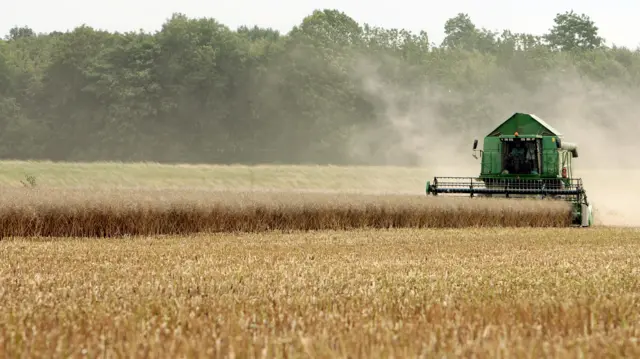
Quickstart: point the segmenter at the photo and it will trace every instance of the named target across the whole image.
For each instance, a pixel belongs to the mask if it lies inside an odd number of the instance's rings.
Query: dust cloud
[[[478,163],[472,156],[472,147],[473,139],[463,132],[470,132],[469,128],[463,129],[456,134],[443,136],[450,128],[449,121],[442,113],[441,108],[464,106],[465,99],[440,85],[428,84],[415,84],[408,85],[392,81],[384,75],[385,65],[363,57],[359,59],[351,74],[353,81],[361,86],[362,93],[366,95],[369,102],[374,105],[376,112],[383,115],[378,123],[357,129],[351,136],[348,148],[350,156],[360,161],[368,159],[385,165],[400,166],[416,166],[425,167],[432,171],[458,171],[449,175],[468,175],[468,171],[478,170]],[[394,68],[400,67],[395,59],[385,59]],[[399,71],[410,72],[407,68]]]
[[[480,149],[485,135],[515,112],[534,113],[563,134],[565,141],[577,143],[579,157],[573,159],[573,177],[582,178],[590,202],[594,207],[596,224],[611,226],[640,226],[640,190],[634,185],[640,181],[640,140],[636,137],[640,130],[638,115],[640,111],[640,89],[620,83],[594,82],[569,69],[551,70],[540,77],[541,83],[534,89],[528,89],[510,79],[509,75],[497,68],[486,81],[501,86],[500,90],[482,95],[482,113],[478,114],[478,99],[469,100],[464,93],[453,91],[426,81],[418,86],[409,78],[405,84],[390,81],[391,76],[385,76],[386,69],[377,61],[361,57],[351,75],[384,116],[379,124],[362,129],[353,134],[350,144],[351,156],[360,159],[374,156],[387,165],[416,165],[427,169],[434,176],[471,176],[479,174],[480,162],[472,157],[472,143],[477,137]],[[443,115],[441,108],[456,108],[470,112],[468,123],[451,131],[452,120]],[[411,69],[404,68],[405,73],[410,73]],[[379,146],[378,153],[371,149]]]
[[[575,72],[558,78],[558,84],[562,90],[556,97],[553,108],[547,110],[549,117],[563,133],[567,141],[577,142],[579,157],[573,160],[575,176],[583,179],[587,194],[594,207],[597,222],[604,225],[625,226],[640,226],[640,210],[637,205],[640,200],[640,190],[634,185],[640,181],[640,162],[637,157],[640,152],[640,143],[637,138],[640,127],[640,123],[637,119],[640,112],[640,89],[626,87],[621,84],[609,84],[608,86],[581,78]]]

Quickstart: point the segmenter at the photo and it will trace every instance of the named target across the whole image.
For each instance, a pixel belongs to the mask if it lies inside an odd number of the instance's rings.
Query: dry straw
[[[410,227],[414,228],[499,227],[558,227],[571,225],[571,211],[567,203],[559,201],[503,200],[457,198],[428,198],[424,196],[298,193],[225,192],[186,190],[182,191],[142,189],[130,190],[51,190],[39,189],[5,189],[0,199],[0,236],[50,236],[103,237],[131,235],[186,234],[201,232],[250,232],[274,230],[338,230],[360,228],[387,228]]]

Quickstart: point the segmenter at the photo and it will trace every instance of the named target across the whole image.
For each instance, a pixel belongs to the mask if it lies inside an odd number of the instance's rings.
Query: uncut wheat
[[[571,222],[571,209],[567,203],[555,201],[501,200],[459,198],[428,198],[424,196],[347,194],[242,192],[189,190],[84,190],[8,189],[0,199],[0,236],[67,236],[98,237],[130,235],[186,234],[200,232],[251,232],[273,230],[313,230],[371,228],[396,228],[516,226],[555,227],[568,226]]]

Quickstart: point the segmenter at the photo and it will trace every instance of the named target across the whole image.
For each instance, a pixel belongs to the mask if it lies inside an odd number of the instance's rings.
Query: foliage
[[[592,20],[587,16],[583,14],[578,15],[572,11],[557,15],[554,20],[555,24],[549,33],[545,37],[551,46],[557,49],[568,50],[591,50],[600,47],[603,43],[604,39],[598,35],[598,28]]]
[[[542,106],[531,94],[548,85],[557,71],[571,71],[604,84],[619,81],[637,88],[640,77],[640,55],[625,48],[605,48],[595,25],[588,17],[570,12],[556,16],[556,24],[544,37],[505,31],[499,34],[477,27],[467,14],[460,14],[445,23],[446,38],[440,46],[430,43],[427,33],[414,34],[402,29],[385,29],[360,24],[337,10],[316,10],[286,34],[267,28],[245,26],[233,30],[211,18],[191,19],[176,13],[155,33],[112,33],[83,26],[65,33],[35,34],[29,27],[14,27],[0,44],[0,158],[13,159],[161,161],[165,162],[252,163],[417,164],[420,150],[430,143],[421,137],[411,142],[406,137],[425,132],[443,135],[486,128],[518,108],[517,96],[528,99],[531,107]]]

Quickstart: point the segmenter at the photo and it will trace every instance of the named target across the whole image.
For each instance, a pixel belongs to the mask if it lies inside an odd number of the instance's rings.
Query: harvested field
[[[483,229],[366,231],[277,234],[224,234],[142,239],[19,239],[0,241],[0,351],[7,357],[85,357],[100,358],[131,357],[230,357],[349,358],[425,357],[604,358],[640,356],[640,234],[639,230],[595,228],[584,230],[558,229]]]
[[[329,166],[259,165],[254,166],[236,165],[207,165],[140,163],[98,162],[88,163],[33,161],[0,161],[0,187],[22,187],[21,183],[28,176],[33,176],[39,186],[50,188],[129,189],[173,189],[261,191],[268,190],[288,191],[292,190],[338,192],[365,192],[424,193],[425,182],[431,175],[429,170],[422,168],[367,166],[355,166],[351,167]],[[443,171],[450,173],[449,168]]]
[[[0,236],[55,236],[106,237],[128,235],[190,234],[200,232],[250,232],[276,230],[316,230],[369,228],[500,227],[561,227],[571,225],[571,209],[567,203],[555,201],[539,201],[427,197],[423,196],[392,195],[234,192],[225,191],[129,190],[82,190],[62,189],[53,191],[42,189],[21,189],[6,190],[0,200]]]

